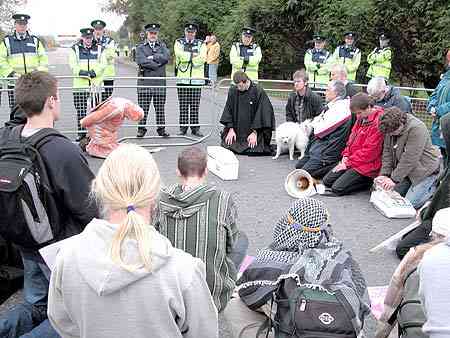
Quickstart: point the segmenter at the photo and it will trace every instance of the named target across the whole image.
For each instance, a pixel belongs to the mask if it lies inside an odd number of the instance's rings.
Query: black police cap
[[[30,16],[26,14],[14,14],[12,17],[15,21],[20,23],[24,23],[26,24],[30,18]]]
[[[198,25],[194,23],[187,23],[185,26],[185,30],[190,32],[194,32],[198,30]]]
[[[316,34],[313,36],[313,40],[316,41],[325,41],[326,39],[325,37],[319,34]]]
[[[242,30],[242,34],[250,36],[253,36],[254,33],[256,33],[256,29],[249,27],[244,27]]]
[[[150,32],[159,32],[160,30],[160,24],[156,23],[151,23],[144,26],[145,31]]]
[[[94,20],[91,22],[91,26],[94,28],[99,27],[104,28],[106,27],[106,23],[102,20]]]
[[[379,35],[379,40],[389,40],[390,38],[388,34],[384,33],[383,33]]]
[[[94,28],[84,28],[80,29],[80,32],[83,37],[92,36],[94,32],[93,29]]]
[[[347,37],[355,38],[356,36],[357,35],[353,32],[349,31],[348,33],[347,31],[344,35],[344,37],[348,38]]]

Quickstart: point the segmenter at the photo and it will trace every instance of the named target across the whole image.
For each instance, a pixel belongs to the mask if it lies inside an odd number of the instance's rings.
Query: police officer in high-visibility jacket
[[[347,32],[344,36],[345,44],[341,45],[336,48],[333,54],[333,63],[338,63],[343,64],[346,66],[348,74],[348,79],[355,82],[357,71],[361,61],[361,53],[359,49],[354,46],[355,40],[355,33],[351,32]]]
[[[15,78],[27,73],[37,70],[42,71],[48,71],[48,57],[43,42],[36,36],[31,34],[28,30],[28,21],[31,17],[26,14],[16,14],[11,17],[14,19],[15,29],[13,33],[6,36],[0,43],[0,77],[6,77]],[[11,109],[15,106],[14,92],[14,81],[8,81],[8,91],[9,105]]]
[[[305,54],[304,58],[304,62],[305,68],[308,73],[309,81],[314,83],[313,87],[319,87],[327,85],[329,81],[330,77],[330,71],[327,62],[330,56],[330,52],[325,49],[326,40],[323,36],[316,34],[313,39],[314,41],[314,48],[308,49]]]
[[[237,71],[242,71],[246,73],[250,79],[255,81],[258,80],[258,71],[262,56],[261,48],[257,44],[253,42],[253,36],[256,32],[256,30],[252,28],[248,27],[244,27],[242,31],[241,42],[237,42],[232,45],[229,56],[230,58],[230,64],[232,65],[232,69],[231,78],[233,78],[234,73]]]
[[[104,86],[101,97],[102,101],[106,100],[106,99],[112,95],[113,91],[114,80],[113,80],[116,75],[115,64],[115,41],[110,37],[106,35],[104,30],[106,25],[105,21],[99,20],[95,20],[91,22],[91,25],[94,29],[94,39],[96,44],[102,46],[102,51],[105,55],[106,60],[107,64],[104,70],[103,75],[103,86]]]
[[[129,53],[129,49],[128,45],[124,45],[122,48],[123,55],[126,57],[128,57]]]
[[[72,48],[69,57],[69,64],[75,77],[73,81],[73,98],[75,107],[77,111],[78,133],[77,142],[85,137],[86,133],[81,129],[80,120],[86,115],[90,90],[89,89],[91,85],[100,86],[103,80],[102,76],[105,68],[107,66],[106,55],[103,51],[102,46],[96,43],[93,38],[93,28],[84,28],[80,30],[81,34],[81,39]],[[99,103],[96,98],[91,97],[91,105],[95,105]]]
[[[207,53],[207,48],[205,43],[201,40],[196,38],[198,27],[195,23],[189,23],[185,25],[185,36],[176,40],[174,47],[176,73],[177,79],[177,89],[179,104],[179,114],[180,131],[179,135],[186,135],[189,123],[191,130],[193,136],[204,137],[200,131],[199,122],[199,111],[201,95],[201,87],[205,84],[204,77],[204,65],[206,61]]]
[[[372,52],[368,55],[367,60],[369,67],[366,75],[369,79],[380,76],[385,78],[386,81],[388,81],[390,76],[391,69],[392,53],[391,47],[389,45],[390,40],[388,36],[384,33],[379,36],[380,47],[375,48]]]

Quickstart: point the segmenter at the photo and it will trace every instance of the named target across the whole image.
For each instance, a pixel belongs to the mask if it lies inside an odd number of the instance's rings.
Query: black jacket
[[[139,67],[139,76],[148,77],[166,77],[166,65],[171,57],[168,49],[163,41],[157,40],[153,49],[147,40],[136,47],[136,62]],[[165,86],[165,80],[154,80],[148,79],[146,80],[139,80],[137,85],[146,86]]]
[[[304,98],[304,113],[300,122],[295,110],[295,101],[297,94],[295,91],[289,94],[288,100],[286,106],[286,122],[296,122],[300,123],[307,119],[311,119],[320,114],[323,109],[323,101],[322,97],[317,94],[312,92],[310,88],[307,88]]]

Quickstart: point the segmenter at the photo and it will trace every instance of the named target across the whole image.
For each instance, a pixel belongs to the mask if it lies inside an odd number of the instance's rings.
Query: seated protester
[[[345,298],[351,297],[351,307],[355,315],[352,321],[355,337],[359,334],[363,326],[364,318],[369,312],[369,301],[366,283],[358,264],[353,258],[350,252],[344,248],[343,243],[334,237],[329,222],[329,212],[321,201],[310,198],[303,198],[295,201],[277,223],[273,231],[272,243],[264,249],[258,251],[256,258],[244,272],[238,283],[238,290],[239,298],[233,298],[225,310],[225,314],[231,326],[233,333],[233,337],[250,338],[257,337],[266,337],[266,335],[256,335],[260,327],[271,313],[272,293],[279,288],[279,281],[287,277],[298,276],[299,283],[314,288],[320,286],[330,292],[346,289]],[[308,335],[304,336],[315,337],[320,335]]]
[[[177,174],[181,179],[181,184],[176,184],[163,189],[161,195],[159,206],[159,232],[168,238],[174,246],[191,254],[203,260],[206,265],[206,279],[214,301],[219,313],[223,310],[227,304],[235,287],[237,270],[245,256],[248,244],[245,234],[239,231],[237,227],[237,210],[231,195],[227,192],[221,191],[205,182],[207,175],[207,156],[206,152],[196,147],[189,147],[182,151],[178,158]]]
[[[433,194],[436,189],[436,182],[438,178],[439,170],[439,152],[431,143],[430,135],[426,126],[423,122],[412,115],[402,111],[396,107],[386,109],[384,114],[380,118],[380,131],[385,135],[384,140],[382,160],[382,166],[380,174],[375,180],[376,183],[386,190],[394,190],[410,201],[414,208],[419,209]]]
[[[407,253],[410,248],[428,241],[431,228],[432,220],[436,212],[441,209],[450,207],[450,173],[448,167],[449,158],[444,165],[444,170],[442,174],[440,174],[439,180],[437,187],[429,204],[422,209],[419,213],[419,219],[421,223],[418,227],[407,233],[397,245],[396,252],[400,259]],[[450,113],[441,118],[441,125],[444,141],[448,149],[450,149]]]
[[[332,81],[338,80],[344,83],[346,91],[346,96],[350,98],[352,97],[359,92],[359,91],[347,77],[348,75],[347,71],[347,67],[343,64],[335,64],[331,66],[330,71],[330,77]]]
[[[286,122],[294,122],[301,123],[308,119],[312,119],[323,111],[323,99],[317,94],[311,91],[308,84],[308,73],[303,69],[296,71],[293,75],[294,87],[295,91],[289,94],[288,100],[286,106]]]
[[[156,163],[146,150],[136,145],[123,144],[111,153],[103,163],[92,185],[92,193],[104,212],[104,219],[93,219],[79,236],[60,249],[51,277],[48,313],[52,325],[63,338],[75,337],[88,338],[125,337],[142,338],[151,336],[158,337],[218,337],[218,324],[217,313],[206,284],[204,264],[198,259],[172,246],[168,239],[158,233],[152,225],[157,221],[157,203],[160,187],[160,176]]]
[[[377,331],[375,338],[388,338],[394,327],[398,325],[402,338],[424,338],[429,336],[423,333],[422,326],[425,322],[426,318],[419,298],[419,276],[417,268],[423,257],[426,252],[438,244],[443,243],[450,234],[450,208],[446,208],[438,211],[435,215],[432,223],[431,242],[410,249],[396,269],[391,279],[384,301],[384,309],[379,321]]]
[[[410,101],[406,98],[400,94],[400,90],[392,86],[388,86],[384,78],[380,76],[372,78],[368,83],[367,88],[367,93],[375,99],[375,105],[379,106],[385,109],[388,108],[395,107],[399,108],[402,112],[412,113],[412,107]]]
[[[221,134],[222,140],[222,146],[238,154],[258,156],[259,155],[272,155],[272,149],[270,145],[272,136],[272,132],[275,128],[275,120],[273,107],[264,89],[251,81],[246,73],[241,71],[236,71],[233,76],[233,81],[235,85],[230,87],[225,107],[220,121],[225,127]]]
[[[381,166],[381,158],[383,147],[383,136],[379,129],[379,117],[383,114],[383,110],[379,107],[373,106],[370,97],[364,93],[359,93],[351,98],[350,105],[351,111],[357,115],[357,119],[347,142],[347,146],[342,153],[342,159],[336,167],[323,178],[323,184],[327,187],[331,188],[332,192],[338,195],[344,195],[353,192],[366,189],[371,187],[373,183],[373,178],[378,176]]]
[[[323,112],[312,121],[313,130],[303,158],[299,160],[295,167],[298,169],[303,169],[310,173],[313,178],[320,179],[336,166],[341,158],[341,154],[345,146],[352,127],[352,115],[350,110],[349,99],[345,99],[345,85],[340,81],[331,81],[328,85],[325,93],[326,105]]]
[[[422,328],[423,332],[431,338],[442,338],[449,337],[450,333],[450,326],[448,312],[450,305],[450,299],[448,291],[450,287],[450,238],[448,232],[444,242],[434,246],[425,253],[419,265],[419,284],[420,282],[419,295],[420,299],[423,305],[426,321]],[[445,208],[445,219],[446,227],[448,227],[450,216],[449,210]]]

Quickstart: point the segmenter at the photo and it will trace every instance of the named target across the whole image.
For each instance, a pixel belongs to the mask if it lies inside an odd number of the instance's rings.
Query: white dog
[[[289,156],[290,160],[294,160],[294,152],[296,147],[301,153],[298,159],[301,159],[304,155],[305,150],[308,143],[309,137],[313,129],[311,124],[311,120],[306,120],[300,124],[293,122],[287,122],[283,123],[277,127],[275,136],[277,147],[276,155],[272,159],[277,159],[282,153],[289,152]]]

